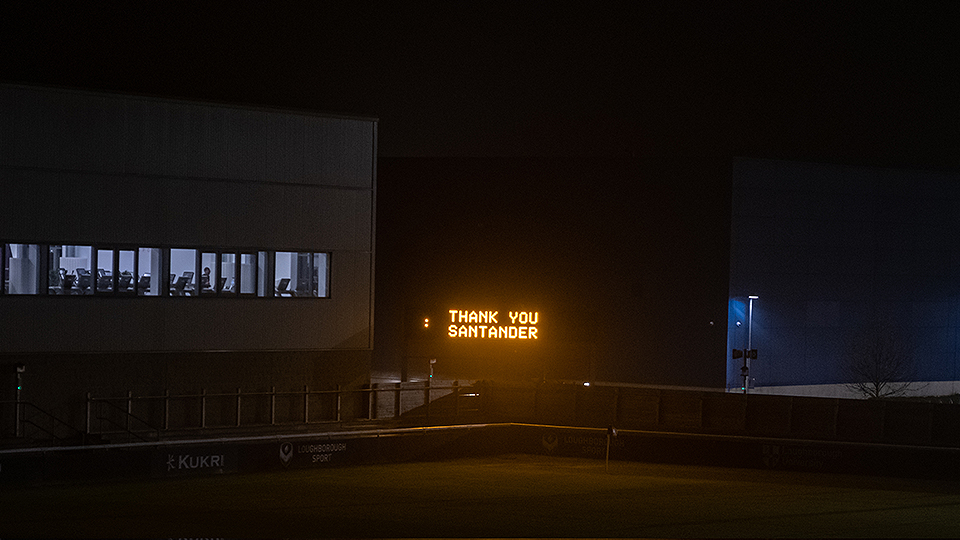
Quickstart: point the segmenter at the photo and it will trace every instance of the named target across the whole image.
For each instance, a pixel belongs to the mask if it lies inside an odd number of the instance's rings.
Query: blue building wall
[[[728,325],[728,349],[746,347],[748,295],[758,296],[753,305],[752,344],[758,351],[758,359],[751,362],[750,375],[756,387],[839,384],[846,382],[843,364],[856,337],[882,320],[917,358],[917,381],[955,381],[959,379],[957,329],[960,324],[960,211],[960,176],[935,172],[892,170],[777,161],[737,160],[733,168],[730,294]],[[733,360],[728,353],[727,388],[740,389],[742,360]]]

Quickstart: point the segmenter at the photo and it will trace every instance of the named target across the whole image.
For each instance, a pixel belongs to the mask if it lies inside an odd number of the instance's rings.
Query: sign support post
[[[607,428],[606,456],[605,459],[605,471],[609,473],[609,459],[610,453],[611,439],[617,435],[616,429],[612,425]]]

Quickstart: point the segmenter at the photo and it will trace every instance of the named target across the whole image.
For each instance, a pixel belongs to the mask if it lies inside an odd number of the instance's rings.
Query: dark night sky
[[[39,83],[377,116],[381,121],[380,144],[382,157],[410,156],[649,155],[653,153],[710,155],[747,154],[918,166],[957,166],[960,132],[959,7],[955,2],[753,2],[597,2],[586,8],[563,3],[489,2],[383,2],[348,2],[349,9],[316,8],[313,3],[247,4],[237,9],[145,3],[42,3],[47,7],[2,7],[2,78],[9,82]]]
[[[344,2],[344,8],[315,8],[314,3],[248,4],[232,9],[163,3],[3,7],[0,22],[1,80],[379,117],[378,236],[378,336],[389,336],[402,304],[469,282],[506,295],[511,286],[541,296],[562,295],[568,305],[609,306],[607,321],[628,321],[607,340],[621,356],[665,342],[689,341],[689,328],[725,315],[731,159],[741,156],[931,169],[960,169],[960,4],[955,2],[597,2],[589,4],[509,2]],[[683,369],[672,367],[658,381],[684,381]],[[619,365],[629,379],[642,380],[637,367]]]

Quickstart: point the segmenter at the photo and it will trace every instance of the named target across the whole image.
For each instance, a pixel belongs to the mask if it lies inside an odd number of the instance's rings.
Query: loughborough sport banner
[[[277,443],[278,458],[283,468],[305,468],[331,466],[344,461],[347,451],[357,441],[335,441],[323,440],[321,441],[287,441]]]

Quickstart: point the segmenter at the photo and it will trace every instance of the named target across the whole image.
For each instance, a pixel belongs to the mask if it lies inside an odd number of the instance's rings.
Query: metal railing
[[[414,383],[375,383],[367,390],[370,396],[369,411],[369,418],[374,419],[399,418],[403,417],[425,419],[451,417],[458,418],[465,414],[478,413],[481,408],[479,389],[469,386],[460,386],[457,380],[448,385],[434,385],[430,380]]]
[[[415,383],[373,384],[361,389],[312,390],[306,384],[302,390],[278,391],[274,386],[268,391],[244,391],[238,387],[234,392],[209,392],[203,388],[197,393],[173,394],[168,390],[161,395],[134,395],[131,391],[120,397],[98,397],[88,394],[86,399],[85,430],[88,434],[104,435],[125,434],[142,439],[145,432],[158,439],[162,432],[178,430],[200,430],[210,428],[238,428],[264,426],[297,426],[359,420],[398,419],[402,417],[420,419],[455,417],[479,411],[479,395],[476,390],[458,384],[435,386],[426,381]]]
[[[87,442],[85,433],[64,420],[30,402],[22,401],[4,401],[0,403],[3,409],[13,408],[14,416],[14,437],[20,439],[51,440],[59,444],[75,441],[81,443]]]
[[[95,419],[98,425],[97,434],[114,433],[121,433],[144,442],[151,440],[140,433],[150,434],[153,440],[160,440],[160,429],[133,413],[133,406],[132,393],[128,392],[125,409],[110,399],[94,399],[88,392],[87,397],[86,420],[86,433],[93,434],[92,426]],[[112,426],[113,430],[102,429],[104,424]]]
[[[296,423],[305,424],[340,420],[341,390],[311,390],[306,384],[302,390],[290,391],[277,391],[275,387],[268,391],[243,391],[239,388],[234,392],[212,392],[202,389],[197,393],[173,394],[167,389],[162,395],[135,396],[131,391],[122,397],[97,397],[88,393],[86,403],[86,429],[88,433],[108,434],[123,431],[135,432],[144,430],[155,431],[202,429],[213,427],[242,427],[246,425],[272,425]],[[278,418],[278,408],[283,410],[282,418]],[[104,429],[103,422],[109,425]]]

